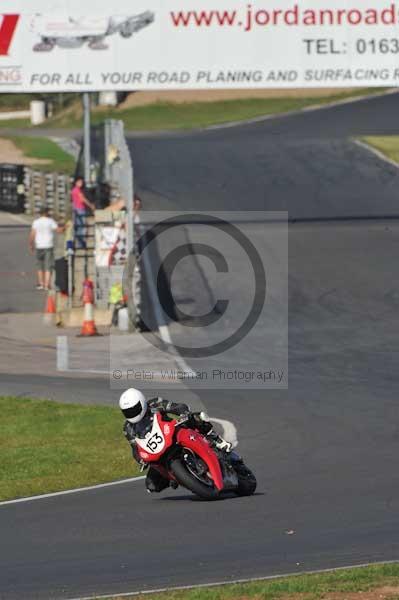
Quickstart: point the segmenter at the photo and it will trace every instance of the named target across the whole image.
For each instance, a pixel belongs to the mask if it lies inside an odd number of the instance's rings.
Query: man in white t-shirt
[[[65,227],[60,227],[53,219],[49,217],[49,212],[47,208],[43,207],[40,211],[40,217],[33,221],[29,239],[30,252],[33,254],[36,249],[37,273],[38,282],[36,288],[37,290],[50,290],[51,275],[54,265],[54,233],[63,231]]]

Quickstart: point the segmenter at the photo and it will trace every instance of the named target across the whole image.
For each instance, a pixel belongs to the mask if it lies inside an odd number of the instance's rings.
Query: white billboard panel
[[[88,3],[76,0],[5,0],[1,3],[0,28],[0,91],[27,92],[166,89],[371,86],[395,86],[399,84],[399,1],[379,0],[210,0],[119,0],[113,4],[104,0]]]

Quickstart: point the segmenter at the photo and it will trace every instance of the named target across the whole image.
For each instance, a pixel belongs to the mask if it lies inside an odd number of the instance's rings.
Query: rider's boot
[[[161,476],[159,472],[152,468],[150,468],[147,474],[145,482],[147,491],[149,493],[158,493],[169,487],[170,483],[169,480]]]
[[[239,476],[245,476],[243,477],[252,476],[252,473],[245,464],[242,458],[237,452],[233,451],[229,454],[230,465],[231,464]]]

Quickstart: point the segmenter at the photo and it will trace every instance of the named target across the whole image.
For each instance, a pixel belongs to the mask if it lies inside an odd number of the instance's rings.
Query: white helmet
[[[147,401],[145,397],[142,392],[134,388],[130,388],[125,391],[121,396],[119,401],[119,405],[122,412],[127,420],[132,424],[137,423],[143,418],[147,410]]]

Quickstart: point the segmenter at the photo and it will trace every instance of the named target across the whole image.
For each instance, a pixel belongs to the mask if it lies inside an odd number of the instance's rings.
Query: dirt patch
[[[327,592],[320,596],[321,600],[393,600],[399,598],[399,586],[383,586],[369,591],[347,592]],[[311,594],[296,594],[279,596],[279,600],[311,600],[315,596]],[[247,600],[248,596],[242,596],[236,600]],[[250,600],[258,600],[258,596],[253,596]],[[260,600],[261,596],[259,596],[259,600]]]
[[[395,598],[399,598],[399,586],[384,586],[370,591],[348,592],[337,592],[327,593],[322,596],[323,600],[386,600]]]
[[[0,163],[22,164],[26,165],[41,164],[47,164],[51,162],[51,160],[26,157],[22,151],[18,148],[16,146],[10,139],[0,138]]]
[[[393,600],[399,598],[399,586],[384,586],[369,591],[347,592],[328,592],[319,596],[319,594],[301,593],[278,596],[278,600],[312,600],[316,597],[322,600]],[[267,592],[265,593],[237,595],[232,596],[236,600],[264,600],[269,597]],[[115,596],[113,600],[122,600],[121,596]],[[144,600],[144,596],[139,596],[138,599]],[[165,595],[165,600],[168,598],[168,594]],[[180,596],[183,600],[184,595]],[[133,596],[129,598],[133,600]],[[152,594],[148,597],[151,598]]]
[[[159,102],[183,103],[188,102],[209,102],[255,98],[322,98],[331,96],[344,92],[350,92],[355,91],[355,88],[318,88],[314,89],[304,88],[299,88],[295,89],[248,89],[226,90],[196,90],[166,91],[132,92],[117,109],[122,110],[138,106],[142,106]]]

